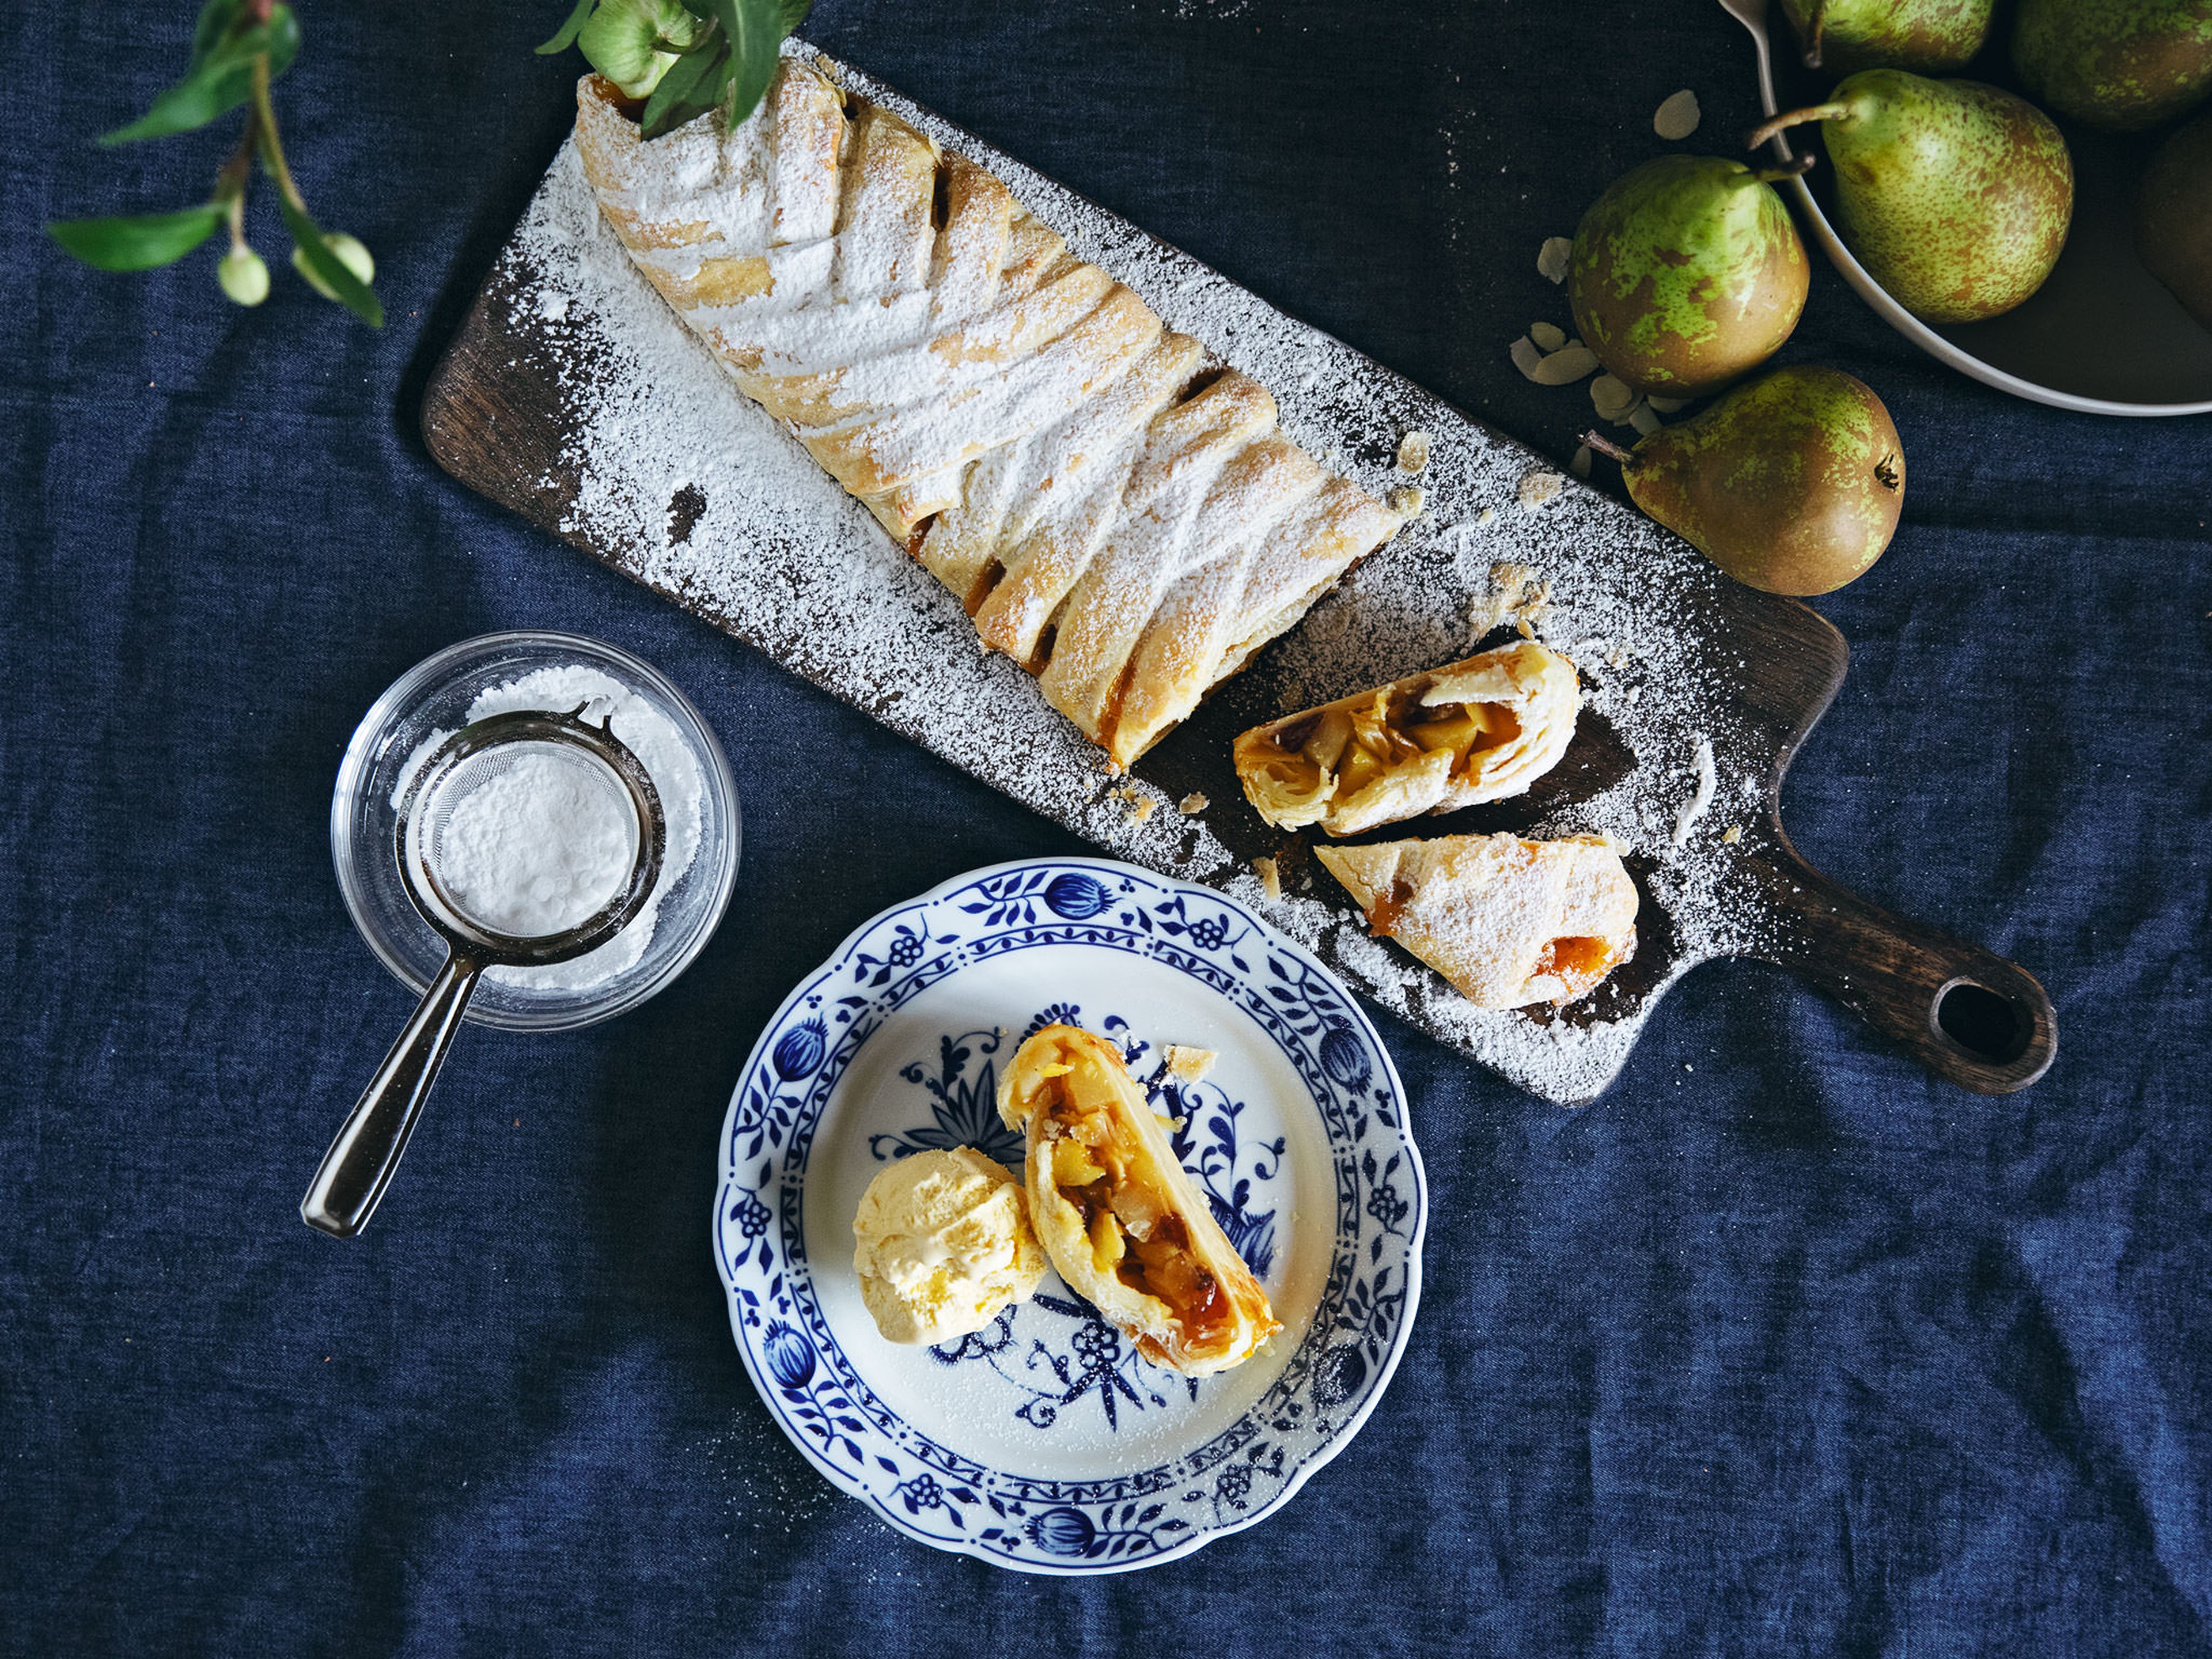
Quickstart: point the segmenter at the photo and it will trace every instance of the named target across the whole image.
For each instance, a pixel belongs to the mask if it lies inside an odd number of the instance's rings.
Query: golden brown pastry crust
[[[1266,822],[1283,830],[1316,824],[1331,836],[1346,836],[1423,813],[1441,813],[1521,793],[1559,762],[1571,739],[1580,705],[1579,678],[1569,659],[1539,643],[1522,641],[1255,727],[1237,738],[1233,761],[1248,798]]]
[[[1279,1328],[1264,1291],[1243,1263],[1181,1166],[1165,1130],[1113,1043],[1078,1028],[1051,1024],[1028,1039],[1009,1064],[999,1089],[1000,1116],[1026,1136],[1025,1172],[1032,1223],[1047,1255],[1065,1281],[1130,1338],[1146,1359],[1194,1376],[1242,1364]]]
[[[1610,842],[1595,836],[1540,842],[1499,834],[1315,849],[1319,859],[1367,913],[1372,933],[1396,939],[1480,1007],[1510,1008],[1538,1002],[1565,1003],[1586,994],[1634,952],[1638,893]]]
[[[938,147],[893,112],[844,93],[813,67],[787,57],[758,111],[726,137],[706,116],[648,145],[611,84],[591,76],[579,83],[576,142],[587,179],[638,267],[713,349],[744,392],[783,421],[830,472],[963,602],[985,643],[1029,666],[1048,700],[1124,768],[1189,713],[1206,690],[1293,623],[1351,564],[1394,534],[1401,515],[1316,463],[1278,432],[1273,398],[1249,377],[1211,363],[1196,341],[1169,331],[1136,293],[1073,254],[988,172]]]

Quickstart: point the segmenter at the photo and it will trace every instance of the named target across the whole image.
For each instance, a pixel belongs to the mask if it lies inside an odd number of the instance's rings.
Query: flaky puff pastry
[[[1054,1024],[1024,1042],[1005,1072],[997,1099],[1003,1121],[1026,1136],[1025,1174],[1032,1223],[1048,1256],[1064,1280],[1131,1340],[1144,1358],[1189,1376],[1203,1376],[1239,1365],[1279,1326],[1261,1285],[1242,1261],[1182,1167],[1165,1130],[1114,1043],[1077,1028]]]
[[[799,61],[786,57],[757,112],[726,137],[707,115],[648,144],[611,83],[591,76],[578,86],[577,150],[608,221],[641,270],[711,348],[744,392],[781,419],[830,472],[963,602],[984,641],[1034,672],[1048,700],[1124,768],[1189,713],[1207,690],[1298,618],[1351,564],[1393,535],[1401,515],[1317,464],[1278,431],[1276,405],[1265,386],[1211,360],[1195,340],[1170,331],[1133,291],[1067,249],[997,178]]]
[[[1248,798],[1267,823],[1285,830],[1316,824],[1331,836],[1346,836],[1424,813],[1439,813],[1522,793],[1559,762],[1572,737],[1582,699],[1577,672],[1569,659],[1537,642],[1522,641],[1252,728],[1234,744],[1233,763]]]
[[[1538,842],[1504,833],[1485,836],[1451,836],[1346,848],[1316,846],[1316,856],[1367,913],[1371,933],[1395,939],[1480,1007],[1512,1008],[1540,1002],[1564,1003],[1585,994],[1634,952],[1638,891],[1610,842],[1595,836]]]

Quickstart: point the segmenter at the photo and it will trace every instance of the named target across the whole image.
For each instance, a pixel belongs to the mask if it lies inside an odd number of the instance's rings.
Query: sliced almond
[[[1541,246],[1537,264],[1540,273],[1553,283],[1563,283],[1569,271],[1573,246],[1570,238],[1555,236],[1547,240]]]
[[[1572,384],[1589,375],[1601,367],[1599,359],[1587,346],[1571,344],[1543,358],[1528,376],[1539,385],[1557,386]]]
[[[1663,416],[1674,414],[1686,407],[1691,399],[1686,398],[1669,398],[1656,396],[1649,396],[1647,400],[1652,409],[1657,413]]]
[[[1534,380],[1538,368],[1544,360],[1544,355],[1528,336],[1522,336],[1513,342],[1509,354],[1516,367],[1527,377]]]
[[[1565,481],[1561,474],[1544,469],[1533,469],[1522,477],[1516,488],[1516,500],[1524,509],[1537,511],[1564,493]]]
[[[1626,384],[1610,374],[1601,374],[1591,381],[1589,389],[1594,405],[1600,416],[1609,421],[1624,417],[1635,404],[1638,394]]]
[[[1547,352],[1555,351],[1565,346],[1568,337],[1563,330],[1552,323],[1540,321],[1532,325],[1528,331],[1529,337],[1539,348]]]
[[[1592,464],[1592,453],[1589,446],[1585,444],[1578,447],[1570,463],[1570,472],[1577,478],[1586,480],[1589,477]]]
[[[1664,423],[1647,403],[1638,406],[1632,414],[1632,423],[1638,433],[1648,436],[1662,429]]]
[[[1671,95],[1660,105],[1655,114],[1653,125],[1657,136],[1669,142],[1675,142],[1687,137],[1696,131],[1701,121],[1701,111],[1695,92],[1685,88]]]

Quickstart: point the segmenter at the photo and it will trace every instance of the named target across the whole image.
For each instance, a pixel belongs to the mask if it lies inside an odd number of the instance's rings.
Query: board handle
[[[2057,1051],[2056,1011],[2040,982],[2016,964],[1983,949],[1873,905],[1792,855],[1778,865],[1763,861],[1775,931],[1766,947],[1753,952],[1816,986],[1900,1044],[1929,1071],[1976,1092],[1999,1095],[2026,1088],[2049,1070]]]

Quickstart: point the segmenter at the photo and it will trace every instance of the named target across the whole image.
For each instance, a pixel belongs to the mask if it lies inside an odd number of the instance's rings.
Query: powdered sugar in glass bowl
[[[341,765],[331,810],[332,857],[349,913],[372,949],[400,981],[419,994],[443,962],[447,946],[414,910],[401,884],[393,848],[398,805],[410,775],[449,734],[474,720],[520,708],[565,712],[584,703],[587,720],[611,719],[613,732],[645,765],[661,799],[668,834],[661,875],[645,910],[611,941],[580,958],[549,967],[489,969],[482,980],[465,1017],[477,1023],[513,1030],[560,1030],[594,1024],[639,1005],[676,978],[699,953],[720,921],[733,886],[742,840],[737,788],[720,745],[689,700],[647,664],[612,646],[568,633],[517,630],[465,640],[417,665],[385,692],[357,727]]]

